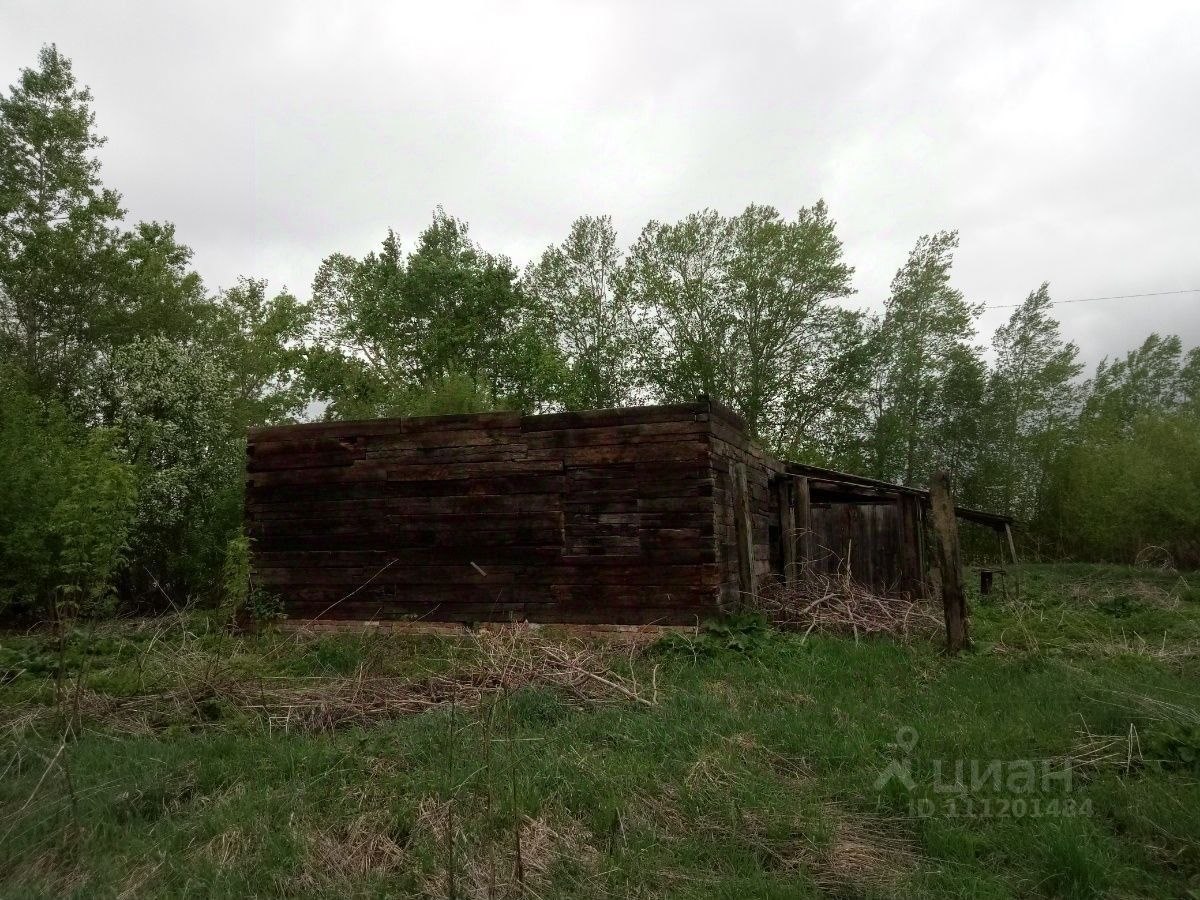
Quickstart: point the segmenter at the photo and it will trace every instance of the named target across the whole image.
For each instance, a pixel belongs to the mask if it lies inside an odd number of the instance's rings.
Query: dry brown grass
[[[246,857],[253,842],[248,834],[240,828],[231,828],[217,834],[198,848],[198,853],[217,865],[223,867],[233,866]]]
[[[588,830],[560,809],[543,810],[536,816],[524,816],[512,831],[484,840],[470,841],[461,826],[462,809],[452,801],[425,798],[419,805],[414,840],[424,842],[438,862],[425,872],[421,880],[422,895],[434,898],[455,896],[469,900],[504,900],[508,898],[547,897],[557,868],[566,866],[592,886],[592,895],[603,893],[599,884],[591,884],[597,876],[600,855]]]
[[[830,806],[826,812],[832,823],[832,838],[826,846],[807,860],[818,884],[828,889],[846,889],[884,891],[894,887],[908,875],[915,866],[917,857],[911,843],[898,835],[884,822],[845,814]]]
[[[1098,770],[1117,770],[1128,774],[1143,764],[1144,760],[1139,733],[1132,722],[1124,735],[1098,735],[1086,730],[1080,732],[1076,744],[1071,752],[1057,761],[1074,772],[1085,776]]]
[[[619,702],[653,706],[657,701],[657,683],[652,673],[650,684],[639,683],[627,658],[621,672],[622,659],[636,652],[635,648],[576,639],[551,638],[525,626],[515,625],[477,631],[454,669],[418,679],[370,674],[363,668],[350,677],[328,678],[266,677],[243,679],[205,658],[200,664],[182,655],[170,680],[181,685],[178,689],[122,697],[101,694],[82,686],[72,686],[71,707],[81,721],[100,722],[113,731],[148,734],[165,724],[218,725],[229,714],[254,714],[275,731],[320,731],[371,724],[448,705],[476,706],[488,695],[531,687],[553,689],[569,703],[588,704]],[[19,733],[63,713],[51,706],[24,707],[4,725]]]
[[[0,896],[37,896],[58,897],[81,896],[89,880],[89,873],[77,862],[71,858],[72,854],[61,846],[49,846],[21,861],[17,867],[0,877]]]
[[[1103,658],[1119,656],[1135,656],[1155,660],[1174,665],[1182,665],[1200,659],[1200,641],[1168,641],[1168,634],[1164,632],[1159,640],[1150,640],[1139,634],[1123,635],[1119,638],[1077,642],[1072,644],[1072,649],[1076,652],[1095,658]]]
[[[296,880],[296,887],[307,892],[326,884],[344,883],[400,871],[408,862],[408,853],[378,815],[362,814],[347,822],[331,827],[317,827],[308,834],[302,870]]]
[[[1130,598],[1143,605],[1168,610],[1175,610],[1181,601],[1176,593],[1150,581],[1132,580],[1116,585],[1110,583],[1090,581],[1077,581],[1068,585],[1066,589],[1067,598],[1076,603],[1099,607],[1123,597]]]

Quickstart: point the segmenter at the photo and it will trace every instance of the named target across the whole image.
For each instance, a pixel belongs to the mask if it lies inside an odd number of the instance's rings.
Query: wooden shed
[[[248,441],[246,515],[255,584],[281,597],[290,620],[528,621],[609,624],[693,624],[733,606],[741,595],[811,569],[829,572],[847,565],[855,577],[882,592],[920,594],[926,582],[923,491],[777,460],[751,443],[738,416],[707,400],[688,404],[540,415],[494,413],[266,427],[252,430]],[[1003,517],[958,510],[996,528],[1007,524]]]

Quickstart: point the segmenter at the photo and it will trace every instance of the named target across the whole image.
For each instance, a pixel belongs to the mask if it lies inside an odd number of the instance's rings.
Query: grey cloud
[[[107,183],[122,191],[132,217],[173,220],[210,286],[230,284],[239,274],[263,275],[304,295],[320,258],[334,251],[365,252],[393,225],[409,243],[438,204],[470,221],[477,239],[521,262],[560,238],[576,214],[610,212],[627,242],[649,218],[669,219],[709,205],[732,212],[753,201],[790,211],[824,196],[839,220],[863,307],[878,307],[892,275],[918,234],[943,227],[962,231],[957,281],[971,299],[994,304],[1016,302],[1045,279],[1059,298],[1199,287],[1200,168],[1194,164],[1200,102],[1199,9],[1190,3],[896,3],[802,4],[610,3],[434,4],[7,2],[0,31],[0,66],[10,81],[44,42],[57,42],[95,93]],[[1064,329],[1091,360],[1127,349],[1155,328],[1200,344],[1200,295],[1060,306]],[[989,309],[979,328],[985,340],[1008,312]]]

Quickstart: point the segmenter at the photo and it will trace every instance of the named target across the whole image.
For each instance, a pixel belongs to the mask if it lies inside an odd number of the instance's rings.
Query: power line
[[[1189,289],[1122,295],[1118,295],[1053,301],[1048,305],[1053,306],[1075,303],[1090,302],[1105,300],[1120,300],[1192,293],[1200,293],[1200,288]],[[1015,308],[1023,305],[1021,302],[1012,304],[1002,304],[984,305],[985,309]]]

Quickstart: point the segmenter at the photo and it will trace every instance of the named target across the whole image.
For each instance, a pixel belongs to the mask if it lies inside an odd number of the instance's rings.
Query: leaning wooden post
[[[947,635],[946,651],[952,655],[970,647],[963,576],[955,511],[948,473],[943,470],[935,473],[930,486],[931,515],[935,539],[935,557],[939,569]]]
[[[757,595],[756,573],[754,569],[753,546],[753,536],[746,468],[744,463],[735,463],[731,461],[729,468],[731,493],[737,545],[737,555],[739,590],[744,598],[754,599]]]

